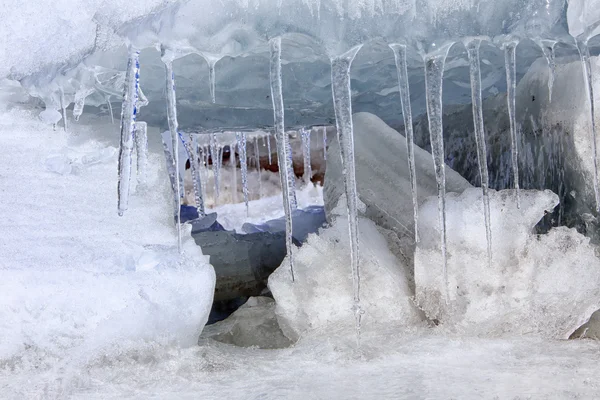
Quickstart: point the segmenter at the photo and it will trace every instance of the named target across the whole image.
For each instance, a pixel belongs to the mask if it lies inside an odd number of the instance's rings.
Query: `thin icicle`
[[[288,135],[285,131],[283,94],[282,89],[281,54],[281,38],[279,37],[270,40],[269,44],[270,50],[270,85],[274,116],[275,132],[280,180],[282,189],[284,210],[286,222],[286,243],[287,255],[292,281],[295,281],[294,271],[293,256],[294,248],[292,240],[292,211],[296,208],[295,185],[295,177],[293,173],[293,167],[290,163],[291,152]],[[290,169],[292,173],[290,176]]]
[[[242,132],[237,132],[236,136],[240,159],[241,171],[242,185],[244,201],[246,206],[247,216],[249,213],[248,202],[249,198],[248,193],[248,170],[247,157],[246,144],[247,146],[246,137],[246,133]]]
[[[513,177],[514,186],[516,194],[517,208],[520,208],[519,168],[518,155],[517,125],[516,120],[516,48],[519,42],[515,40],[505,44],[504,49],[507,89],[507,93],[508,111],[510,124],[511,146]]]
[[[323,155],[325,162],[327,159],[327,127],[325,126],[323,126],[322,131],[323,149]]]
[[[304,179],[307,184],[311,182],[312,174],[311,164],[310,143],[310,136],[311,130],[302,128],[301,132],[301,136],[303,147],[304,174]]]
[[[411,185],[413,208],[415,242],[419,243],[418,226],[418,202],[417,191],[416,172],[414,152],[414,138],[411,107],[406,55],[406,45],[400,44],[392,44],[390,46],[394,53],[397,72],[399,85],[399,90],[403,115],[403,119],[405,128],[408,160]]]
[[[217,62],[220,59],[216,58],[208,57],[207,60],[209,67],[209,74],[210,90],[211,100],[213,104],[216,103],[216,83],[215,66]]]
[[[355,173],[352,110],[350,76],[351,63],[362,46],[357,46],[342,55],[331,60],[331,81],[338,138],[340,149],[347,206],[349,229],[351,266],[353,282],[353,311],[355,315],[355,323],[358,345],[360,346],[361,319],[364,312],[361,307],[360,300],[359,240],[358,217],[358,197]]]
[[[445,159],[443,138],[442,109],[442,88],[444,67],[446,58],[449,50],[453,43],[449,43],[438,50],[425,56],[425,76],[427,111],[431,145],[438,192],[438,204],[439,218],[442,261],[443,282],[445,286],[445,300],[449,304],[449,285],[447,267],[446,226],[446,199],[445,176]]]
[[[258,173],[258,198],[260,199],[262,196],[262,176],[260,164],[260,156],[258,138],[257,136],[254,141],[254,145],[255,165],[256,166]]]
[[[593,184],[596,203],[596,211],[600,213],[600,192],[598,182],[598,170],[596,136],[595,111],[594,93],[592,75],[592,66],[590,58],[590,54],[587,40],[578,40],[577,45],[581,60],[584,77],[584,81],[586,85],[588,99],[590,106],[591,130],[591,145],[593,161]]]
[[[215,206],[217,201],[217,200],[220,195],[220,180],[223,155],[223,146],[221,146],[217,145],[217,153],[216,164],[215,166],[215,161],[213,158],[213,167],[214,169],[216,165],[215,176],[215,181],[219,182],[219,190],[216,194],[215,201]]]
[[[218,161],[218,154],[219,150],[217,145],[216,136],[215,132],[211,132],[209,137],[210,149],[210,154],[212,162],[212,169],[214,176],[214,181],[215,201],[219,197],[220,191],[219,173],[217,159]]]
[[[106,96],[106,102],[108,106],[110,114],[111,119],[111,123],[114,124],[114,117],[112,105],[110,100],[110,96]]]
[[[137,91],[139,79],[139,52],[135,50],[130,49],[127,69],[126,73],[122,107],[120,134],[120,142],[118,172],[118,213],[121,217],[128,207],[128,201],[130,188],[132,156],[134,141],[133,137],[137,112],[136,108],[137,96]]]
[[[68,126],[66,108],[67,107],[66,102],[64,95],[64,91],[61,87],[60,90],[60,103],[62,112],[63,122],[63,127],[65,132],[67,132]]]
[[[191,174],[193,183],[194,195],[196,207],[199,217],[205,216],[205,208],[202,190],[202,181],[200,173],[200,157],[198,153],[198,148],[195,135],[189,134],[184,144],[189,157]]]
[[[173,158],[172,153],[169,148],[168,144],[161,136],[163,147],[163,151],[164,151],[167,168],[172,190],[175,197],[177,192],[176,184],[182,185],[181,180],[176,177],[176,175]],[[174,204],[177,202],[174,196]],[[175,207],[173,212],[176,212]]]
[[[552,96],[553,86],[555,78],[555,71],[556,67],[555,58],[555,53],[554,48],[556,44],[556,41],[550,40],[540,40],[538,44],[541,48],[547,61],[549,69],[548,87],[549,91],[549,102],[553,101],[552,100]]]
[[[483,117],[481,84],[480,51],[481,39],[476,38],[466,42],[470,69],[470,77],[474,126],[476,144],[479,170],[483,195],[484,215],[487,245],[488,265],[491,269],[492,261],[492,243],[490,213],[489,192],[489,179],[487,161],[487,145]]]
[[[166,80],[167,110],[168,123],[172,141],[172,147],[174,167],[176,175],[179,179],[180,174],[179,167],[179,140],[177,114],[176,103],[176,98],[174,73],[171,60],[166,60],[165,62]],[[176,203],[177,222],[176,224],[178,249],[181,254],[182,249],[181,226],[181,198],[182,194],[180,186],[177,184]]]
[[[82,115],[85,104],[85,98],[86,96],[80,91],[78,91],[75,95],[74,105],[73,110],[73,114],[75,121],[79,121],[80,116]]]
[[[237,162],[235,149],[236,145],[231,143],[230,147],[231,151],[230,161],[230,165],[232,168],[232,178],[233,176],[232,185],[232,201],[234,204],[238,202],[238,198],[237,173]]]
[[[265,138],[267,144],[268,160],[269,165],[273,164],[272,163],[271,144],[271,138],[270,134],[267,134],[267,136]]]
[[[143,187],[146,182],[146,175],[147,167],[148,151],[147,128],[147,122],[140,121],[135,123],[135,142],[137,158],[137,176],[138,186]]]

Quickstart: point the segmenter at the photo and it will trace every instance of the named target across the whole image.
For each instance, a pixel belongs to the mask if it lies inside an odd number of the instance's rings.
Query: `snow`
[[[461,195],[449,194],[447,204],[449,303],[444,300],[442,260],[439,250],[439,234],[436,222],[437,210],[436,199],[430,199],[421,206],[419,218],[421,238],[415,253],[415,271],[416,301],[430,319],[437,319],[442,327],[467,334],[491,336],[509,333],[521,335],[525,334],[565,340],[600,307],[600,263],[589,240],[574,229],[562,227],[552,229],[548,234],[534,235],[533,228],[546,211],[551,211],[558,203],[558,196],[549,191],[521,191],[521,209],[516,208],[515,190],[496,191],[490,190],[490,214],[493,255],[492,263],[488,266],[487,249],[481,190],[474,188],[465,190]]]
[[[117,125],[73,125],[76,135],[68,135],[61,130],[54,131],[35,118],[35,111],[14,109],[0,114],[0,144],[4,151],[0,161],[2,196],[0,211],[0,229],[4,234],[0,247],[0,338],[1,386],[6,387],[7,373],[14,370],[27,374],[30,369],[37,369],[52,387],[60,378],[58,370],[68,374],[96,359],[154,345],[176,344],[183,347],[193,345],[207,320],[212,302],[215,279],[214,270],[188,233],[182,258],[177,255],[168,187],[161,154],[151,153],[147,190],[133,189],[129,212],[123,217],[117,217],[117,153],[114,147],[118,138]],[[28,390],[14,385],[11,390]]]

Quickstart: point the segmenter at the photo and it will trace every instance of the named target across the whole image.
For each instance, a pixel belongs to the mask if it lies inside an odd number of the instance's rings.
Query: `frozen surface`
[[[422,206],[419,214],[421,238],[415,256],[416,301],[430,319],[437,319],[442,327],[468,334],[495,335],[507,334],[529,334],[549,338],[566,339],[600,307],[600,263],[589,240],[575,230],[562,227],[552,229],[547,235],[533,235],[533,228],[546,211],[551,211],[558,202],[558,196],[549,191],[521,191],[521,209],[516,208],[516,197],[513,190],[490,191],[490,198],[493,259],[490,267],[487,263],[487,249],[481,190],[467,189],[461,195],[451,194],[447,199],[449,304],[444,300],[441,255],[439,251],[439,240],[436,199],[429,199]]]
[[[12,373],[27,375],[30,369],[36,369],[51,391],[60,386],[60,373],[70,374],[99,357],[121,354],[147,346],[176,345],[186,347],[194,344],[208,317],[213,295],[215,276],[213,269],[190,237],[184,242],[185,255],[178,257],[172,220],[170,197],[161,155],[151,153],[148,171],[148,191],[133,188],[129,212],[123,217],[117,217],[116,204],[117,157],[115,146],[119,135],[116,125],[109,129],[77,125],[77,136],[68,136],[61,130],[54,131],[35,119],[32,112],[14,109],[0,115],[0,143],[5,152],[0,161],[2,196],[0,223],[3,239],[0,245],[0,338],[0,384],[3,393],[22,393],[18,397],[26,397],[27,387],[7,386]]]
[[[269,278],[269,287],[276,301],[276,312],[279,323],[285,335],[293,340],[314,330],[323,332],[333,327],[350,326],[354,323],[354,295],[350,264],[350,248],[348,240],[348,225],[344,204],[340,204],[337,218],[331,227],[320,230],[318,234],[311,234],[301,248],[295,252],[295,279],[293,283],[288,269],[280,267]],[[411,295],[403,267],[387,248],[387,243],[372,221],[360,217],[359,222],[361,233],[359,245],[361,249],[361,306],[365,313],[362,319],[362,324],[387,324],[394,323],[406,326],[413,326],[420,320],[418,312],[410,300]]]

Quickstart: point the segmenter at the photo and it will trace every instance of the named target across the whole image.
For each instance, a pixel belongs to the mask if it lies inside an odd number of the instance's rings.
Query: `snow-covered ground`
[[[292,348],[277,350],[240,348],[211,341],[194,344],[211,298],[213,271],[196,247],[186,241],[186,259],[176,264],[169,189],[161,153],[150,153],[148,190],[134,189],[125,217],[119,218],[116,211],[116,161],[117,125],[72,124],[69,135],[36,121],[37,112],[15,109],[0,114],[0,186],[1,190],[0,221],[0,399],[51,398],[100,399],[276,399],[366,399],[595,398],[600,391],[600,344],[594,340],[546,341],[529,338],[480,339],[451,336],[425,328],[405,328],[364,326],[361,351],[356,350],[355,337],[342,330],[325,332],[304,338]],[[275,196],[250,205],[251,217],[264,217],[264,209],[278,215]],[[315,200],[315,189],[305,189],[299,199]],[[219,206],[218,211],[225,216],[233,207]]]

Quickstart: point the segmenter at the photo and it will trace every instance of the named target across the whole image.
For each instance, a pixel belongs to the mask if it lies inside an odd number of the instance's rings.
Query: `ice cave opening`
[[[0,45],[0,205],[0,398],[357,398],[595,398],[600,390],[600,196],[597,123],[600,114],[600,3],[596,0],[231,0],[150,0],[132,3],[121,0],[4,0],[1,8]]]

